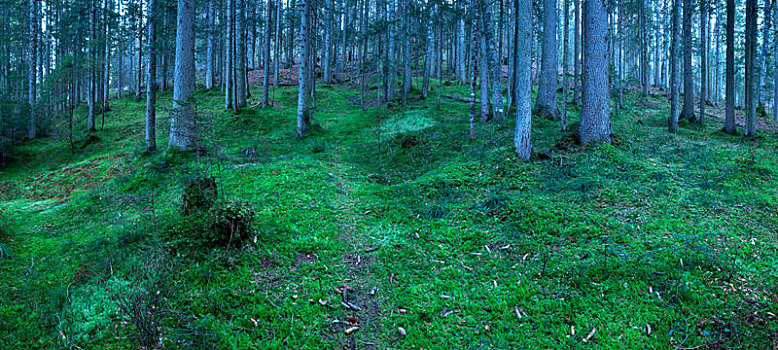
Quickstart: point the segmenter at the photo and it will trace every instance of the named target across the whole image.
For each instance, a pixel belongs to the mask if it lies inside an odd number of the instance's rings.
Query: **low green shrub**
[[[226,245],[239,244],[250,237],[251,233],[253,232],[252,225],[256,212],[251,203],[243,200],[232,199],[218,202],[209,210],[209,226],[203,238],[207,241],[220,245]]]

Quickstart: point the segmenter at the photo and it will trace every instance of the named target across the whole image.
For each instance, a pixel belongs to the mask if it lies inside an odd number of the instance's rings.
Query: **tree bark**
[[[311,0],[301,0],[301,20],[300,43],[300,56],[299,79],[298,104],[297,119],[297,125],[296,134],[298,138],[304,135],[310,123],[309,100],[310,96],[309,77],[308,78],[309,71],[308,64],[309,66],[310,34],[310,19],[312,11],[312,7]]]
[[[574,0],[574,16],[575,22],[574,27],[574,92],[573,103],[579,105],[581,104],[582,74],[581,47],[581,31],[582,27],[581,20],[581,0]]]
[[[148,44],[147,57],[148,61],[147,70],[147,79],[146,122],[146,151],[152,151],[156,149],[156,110],[155,108],[156,100],[156,33],[157,9],[156,0],[148,0],[148,16],[147,20],[148,30],[147,42]]]
[[[478,50],[472,53],[473,61],[472,65],[478,64],[478,68],[480,75],[480,118],[483,123],[490,119],[489,87],[488,66],[486,40],[483,32],[473,31],[476,37],[472,40],[478,40],[478,45],[473,45],[472,48]],[[478,61],[475,61],[475,57],[477,57]]]
[[[569,14],[569,6],[570,8],[569,0],[562,0],[564,3],[564,26],[562,39],[563,41],[563,60],[562,64],[563,68],[563,80],[562,104],[560,116],[561,122],[561,129],[564,131],[567,127],[567,107],[569,87],[568,81],[569,69],[569,21],[570,23]]]
[[[271,59],[270,58],[270,47],[271,49],[270,40],[271,27],[272,9],[272,0],[267,0],[267,11],[266,24],[265,29],[267,38],[263,44],[264,46],[264,52],[263,77],[262,107],[266,107],[269,106],[269,80]]]
[[[684,100],[683,109],[680,116],[681,119],[687,119],[690,121],[696,121],[694,108],[695,104],[695,98],[692,61],[692,18],[694,7],[692,0],[684,0],[683,7],[683,74],[683,88]]]
[[[745,40],[745,109],[746,117],[745,130],[744,135],[750,137],[756,136],[756,106],[757,100],[756,92],[758,81],[756,69],[757,27],[757,0],[746,0],[746,17]]]
[[[225,105],[226,110],[232,109],[235,101],[234,98],[234,91],[235,87],[234,80],[235,71],[234,54],[234,28],[235,0],[227,0],[226,19],[226,32],[223,40],[225,43],[225,67],[224,71]]]
[[[332,61],[332,54],[333,50],[332,45],[332,39],[334,28],[334,20],[332,12],[334,11],[333,6],[333,0],[325,0],[324,29],[324,36],[323,59],[322,66],[323,64],[323,75],[322,80],[324,84],[331,84],[332,69],[331,65]]]
[[[97,88],[97,76],[96,67],[98,54],[97,53],[97,24],[95,4],[91,3],[89,9],[89,24],[90,30],[89,39],[89,78],[88,103],[88,128],[89,132],[96,131],[96,124],[95,120],[96,114],[96,105],[95,107]],[[37,41],[37,37],[30,40]]]
[[[196,0],[179,0],[177,11],[176,51],[175,60],[174,84],[173,99],[173,113],[171,117],[171,123],[169,141],[169,147],[180,150],[192,150],[196,144],[196,126],[194,102],[192,96],[195,89],[195,63],[194,59],[195,39],[194,33],[195,7]]]
[[[543,25],[542,42],[541,75],[534,111],[537,116],[551,120],[557,120],[559,115],[557,103],[558,47],[557,46],[557,0],[543,0],[543,16],[542,21]]]
[[[482,15],[482,25],[485,35],[487,49],[487,58],[489,66],[489,78],[491,94],[492,114],[495,119],[502,119],[504,115],[504,105],[502,97],[502,63],[499,58],[496,45],[492,19],[493,17],[491,4],[485,0],[480,0]]]
[[[216,18],[215,3],[216,0],[209,0],[208,3],[207,16],[208,30],[206,56],[205,90],[208,91],[214,87],[215,71],[214,66],[215,62],[215,43],[216,23],[215,16]]]
[[[583,87],[581,117],[579,132],[582,143],[589,143],[610,142],[612,132],[609,114],[609,80],[608,57],[608,20],[606,0],[584,0],[584,55],[583,59],[586,63],[583,69]]]
[[[235,47],[235,73],[236,111],[247,105],[247,81],[246,77],[247,69],[247,63],[246,19],[245,14],[246,9],[245,0],[235,0]]]
[[[733,134],[736,132],[735,117],[735,64],[734,31],[736,13],[735,0],[726,0],[727,11],[726,34],[726,82],[725,111],[726,115],[725,120],[725,127],[724,129],[727,134]]]
[[[517,35],[515,39],[515,43],[518,54],[515,64],[516,76],[516,125],[514,135],[514,148],[519,158],[525,162],[529,161],[532,149],[531,132],[531,64],[532,26],[532,0],[517,0]]]
[[[698,121],[700,125],[705,125],[705,111],[707,100],[708,78],[707,76],[708,72],[708,66],[707,53],[708,49],[707,42],[707,18],[708,14],[707,5],[707,0],[700,0],[700,36],[701,34],[700,43],[701,47],[700,56],[700,65],[701,69],[700,82],[700,101],[699,106],[700,113]]]
[[[36,0],[29,0],[29,33],[28,48],[29,52],[28,75],[28,107],[30,112],[27,134],[28,139],[34,139],[37,137],[36,124],[36,108],[37,93],[36,89],[37,83],[37,39],[37,27],[36,23],[37,19],[37,11]]]
[[[671,102],[670,115],[668,119],[669,123],[669,132],[676,133],[679,127],[680,105],[680,95],[679,91],[680,87],[681,53],[680,33],[681,29],[681,7],[679,3],[682,0],[673,0],[672,17],[671,59],[671,77],[670,90]]]

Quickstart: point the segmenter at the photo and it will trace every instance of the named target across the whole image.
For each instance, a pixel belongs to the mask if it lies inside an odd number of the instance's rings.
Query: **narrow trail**
[[[364,222],[364,217],[357,205],[359,200],[350,182],[346,177],[348,169],[338,166],[341,149],[335,157],[336,161],[327,164],[328,171],[338,190],[333,204],[337,213],[335,218],[340,229],[339,239],[349,248],[342,258],[341,264],[345,265],[346,272],[340,288],[346,319],[339,320],[349,323],[340,331],[344,336],[341,349],[381,349],[386,347],[380,337],[381,331],[382,299],[381,294],[382,290],[380,282],[373,274],[373,268],[378,258],[369,238],[366,234],[368,223]],[[360,328],[349,334],[345,334],[346,330],[355,327]]]

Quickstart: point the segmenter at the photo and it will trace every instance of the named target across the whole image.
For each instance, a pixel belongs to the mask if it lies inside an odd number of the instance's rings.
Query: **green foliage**
[[[558,122],[533,120],[534,159],[528,164],[516,160],[511,147],[512,120],[477,124],[478,138],[470,140],[466,128],[467,105],[456,101],[419,100],[415,90],[408,106],[359,108],[359,91],[335,86],[319,88],[314,118],[327,132],[296,140],[293,132],[296,89],[275,89],[273,108],[247,110],[238,117],[224,110],[220,91],[201,94],[198,107],[209,114],[209,154],[131,154],[139,145],[138,118],[144,103],[116,100],[101,139],[72,155],[60,139],[41,139],[18,149],[18,160],[3,170],[4,205],[3,220],[9,223],[1,242],[14,251],[14,260],[0,264],[0,336],[0,348],[134,348],[162,337],[164,348],[332,348],[371,343],[374,348],[577,348],[593,329],[597,329],[586,346],[601,348],[768,348],[774,338],[778,248],[774,239],[778,163],[775,131],[760,130],[766,137],[747,140],[715,132],[722,124],[716,117],[706,129],[687,124],[675,136],[666,133],[666,101],[658,97],[643,99],[629,91],[621,114],[613,117],[614,145],[577,145],[571,131],[560,133]],[[217,178],[218,196],[193,184],[197,176]],[[466,96],[468,88],[448,83],[443,93]],[[341,307],[343,284],[353,288],[345,297],[361,311]],[[342,332],[356,318],[362,328],[348,337]],[[577,121],[578,106],[570,105],[570,126]],[[160,93],[160,105],[170,104],[170,91]],[[184,214],[183,201],[200,203]],[[408,336],[400,337],[396,327],[404,327]],[[160,146],[168,134],[160,129]]]
[[[67,348],[84,347],[110,336],[109,327],[118,320],[117,305],[113,300],[111,291],[99,285],[86,284],[80,286],[72,291],[68,302],[58,317],[57,329],[61,337],[63,346]]]
[[[207,242],[228,246],[237,245],[251,238],[253,233],[253,223],[256,213],[253,204],[247,201],[238,199],[219,201],[209,210],[209,230],[206,230],[203,239]]]

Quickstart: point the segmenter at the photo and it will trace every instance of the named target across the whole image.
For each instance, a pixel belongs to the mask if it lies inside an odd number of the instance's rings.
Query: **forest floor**
[[[512,151],[513,118],[478,125],[478,138],[468,139],[468,104],[446,99],[438,102],[437,81],[429,99],[423,101],[415,90],[406,106],[392,104],[362,111],[358,89],[318,85],[313,134],[300,140],[294,137],[297,88],[283,87],[272,92],[273,108],[225,112],[220,91],[197,93],[206,156],[143,151],[145,104],[126,99],[112,101],[105,129],[89,135],[78,131],[73,155],[61,127],[52,128],[49,136],[18,147],[14,162],[0,172],[0,349],[54,348],[136,348],[145,333],[159,338],[158,348],[331,348],[364,349],[407,348],[527,349],[566,348],[627,349],[778,348],[778,207],[778,133],[768,129],[752,139],[720,133],[723,121],[712,117],[706,127],[684,123],[676,135],[666,132],[667,100],[656,95],[643,99],[630,90],[618,115],[613,115],[614,144],[582,146],[575,142],[575,127],[561,132],[557,122],[533,119],[534,156],[530,163],[519,162]],[[255,209],[253,237],[229,249],[199,241],[190,234],[202,229],[202,222],[183,213],[185,183],[196,175],[216,178],[220,200],[243,199]],[[160,94],[159,146],[167,144],[171,92]],[[468,96],[467,88],[445,83],[444,94]],[[262,90],[253,86],[250,106],[255,105]],[[570,105],[570,124],[577,122],[579,109]],[[76,130],[87,129],[79,117]]]

